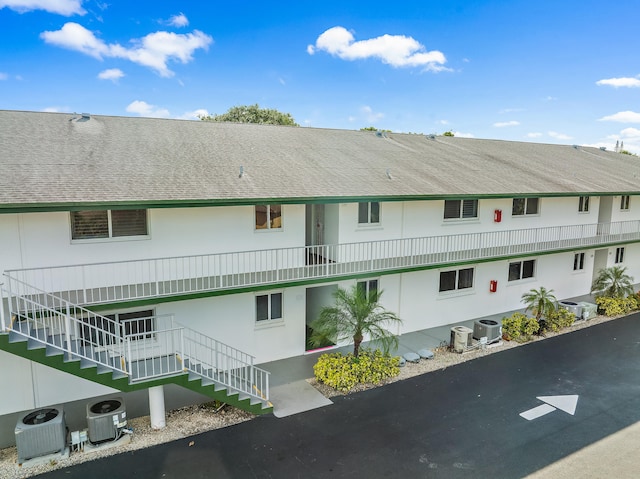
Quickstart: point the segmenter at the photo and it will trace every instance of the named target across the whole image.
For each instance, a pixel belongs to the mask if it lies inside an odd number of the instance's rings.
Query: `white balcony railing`
[[[237,252],[190,256],[147,259],[13,270],[6,271],[6,287],[11,295],[24,296],[20,284],[32,285],[44,291],[51,292],[76,304],[89,305],[191,294],[264,285],[272,285],[324,278],[338,278],[353,275],[442,265],[505,257],[593,247],[624,242],[640,241],[640,221],[561,226],[366,242]]]

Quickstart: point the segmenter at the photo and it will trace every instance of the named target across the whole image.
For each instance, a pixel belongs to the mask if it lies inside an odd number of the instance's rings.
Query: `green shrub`
[[[598,311],[607,316],[617,316],[626,314],[637,308],[638,303],[636,299],[630,296],[626,298],[614,297],[615,298],[601,296],[595,299],[598,306]]]
[[[364,349],[359,352],[359,356],[355,357],[352,353],[345,355],[341,353],[330,353],[321,355],[313,368],[316,380],[342,392],[347,392],[358,384],[379,384],[385,380],[399,374],[399,357],[393,357],[388,354],[384,354],[379,350],[372,351]]]
[[[545,331],[557,332],[563,329],[572,325],[576,319],[574,314],[567,310],[563,308],[559,308],[555,311],[551,312],[547,314],[545,320]]]
[[[528,317],[522,313],[517,312],[508,317],[504,317],[502,320],[502,326],[503,334],[507,339],[519,342],[525,342],[531,340],[534,334],[536,334],[539,330],[540,326],[537,320],[532,317]]]
[[[626,299],[627,301],[631,311],[634,311],[640,309],[640,297],[639,293],[634,293],[636,294],[629,295]]]

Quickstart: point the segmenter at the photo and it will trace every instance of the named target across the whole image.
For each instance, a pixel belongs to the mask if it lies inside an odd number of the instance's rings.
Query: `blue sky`
[[[637,0],[439,1],[422,0],[391,3],[387,1],[257,2],[184,1],[0,0],[0,109],[196,119],[199,114],[222,113],[236,105],[255,104],[288,112],[304,127],[355,129],[371,126],[398,132],[437,133],[452,130],[457,136],[613,147],[621,140],[627,150],[640,154],[640,4]]]

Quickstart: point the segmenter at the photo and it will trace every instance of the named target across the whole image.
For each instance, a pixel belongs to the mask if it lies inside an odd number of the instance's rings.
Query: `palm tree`
[[[605,268],[600,270],[592,285],[591,293],[598,297],[602,296],[615,298],[624,297],[634,293],[633,288],[633,278],[626,274],[626,267],[612,266],[614,267]]]
[[[398,346],[398,338],[383,326],[394,323],[398,324],[403,321],[394,313],[386,310],[379,304],[382,291],[375,289],[370,290],[368,294],[363,289],[354,285],[350,291],[339,287],[334,293],[335,305],[322,308],[319,317],[310,324],[313,331],[309,340],[314,347],[323,343],[328,338],[334,343],[352,338],[354,346],[353,355],[358,357],[360,345],[366,335],[371,341],[380,343],[385,353]]]
[[[529,292],[522,295],[522,302],[526,304],[526,311],[531,310],[533,314],[535,314],[537,320],[540,322],[542,318],[551,312],[555,311],[557,307],[557,298],[552,294],[554,290],[548,290],[541,286],[538,290],[532,288]]]

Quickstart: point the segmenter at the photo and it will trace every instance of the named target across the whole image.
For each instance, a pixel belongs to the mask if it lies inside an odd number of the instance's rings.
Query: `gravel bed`
[[[0,449],[0,479],[21,479],[103,457],[144,448],[154,445],[181,439],[185,439],[185,448],[194,445],[194,439],[186,440],[191,436],[211,430],[234,425],[252,419],[254,415],[230,406],[224,406],[221,410],[210,403],[177,409],[167,412],[166,427],[161,430],[153,430],[150,426],[150,420],[148,416],[128,420],[128,424],[133,430],[131,441],[127,444],[89,453],[73,453],[67,458],[60,458],[37,466],[21,467],[17,466],[17,451],[15,447]],[[482,349],[477,349],[460,354],[449,351],[446,347],[436,348],[433,359],[421,360],[417,363],[408,363],[400,369],[400,374],[380,385],[358,385],[346,394],[354,393],[411,377],[442,369],[490,354],[519,346],[516,341],[502,341]],[[538,341],[561,334],[567,333],[615,319],[618,317],[599,316],[586,321],[580,321],[558,333],[547,333],[545,337],[536,337],[533,341]],[[331,397],[344,394],[324,385],[312,378],[307,381],[327,397]]]

